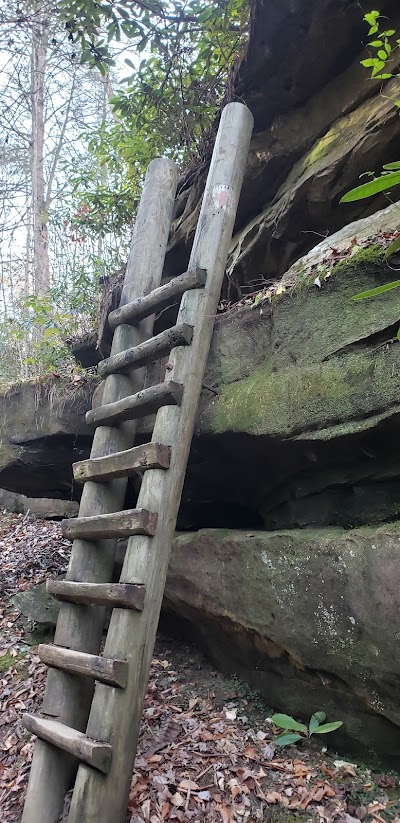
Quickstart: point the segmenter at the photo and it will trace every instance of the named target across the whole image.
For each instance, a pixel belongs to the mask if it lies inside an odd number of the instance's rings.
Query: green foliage
[[[385,293],[393,289],[400,287],[400,280],[395,280],[397,281],[392,281],[381,286],[368,290],[361,292],[357,294],[352,297],[353,300],[361,300],[377,296]]]
[[[371,78],[386,80],[395,76],[392,72],[386,70],[395,50],[400,48],[400,39],[396,38],[396,31],[382,26],[382,18],[379,11],[374,10],[364,15],[364,19],[370,27],[367,35],[376,37],[367,46],[370,51],[371,56],[361,62],[363,66],[371,69]],[[368,198],[382,192],[389,192],[395,186],[400,185],[400,161],[394,161],[384,165],[381,174],[366,183],[356,187],[345,194],[341,199],[341,203],[352,202]],[[394,281],[357,294],[351,299],[358,300],[366,299],[380,295],[400,286],[400,281]],[[400,249],[400,237],[394,240],[386,251],[385,258],[387,259]],[[400,109],[400,100],[394,100],[394,105]]]
[[[305,725],[298,722],[293,718],[285,714],[275,714],[272,718],[273,722],[278,726],[283,729],[290,730],[299,731],[307,735],[307,728]]]
[[[386,70],[394,52],[400,48],[400,39],[396,39],[396,33],[394,29],[388,29],[382,25],[383,18],[378,11],[374,10],[364,15],[364,19],[370,27],[368,34],[376,38],[366,44],[371,56],[361,62],[363,66],[371,69],[371,79],[377,79],[386,80],[398,75]],[[381,174],[366,183],[356,187],[344,195],[340,202],[345,203],[364,199],[385,191],[389,191],[392,187],[400,184],[400,161],[394,161],[383,166]],[[400,100],[394,100],[394,105],[400,109]],[[388,250],[387,256],[394,252]]]
[[[110,99],[114,117],[86,137],[93,160],[92,169],[81,172],[71,171],[71,178],[78,205],[71,219],[72,230],[104,235],[108,232],[121,233],[132,223],[145,170],[152,159],[161,153],[184,165],[204,150],[205,138],[214,122],[220,105],[231,94],[230,81],[247,45],[250,5],[246,0],[175,0],[168,2],[122,0],[117,5],[109,0],[100,4],[87,0],[61,0],[57,7],[68,29],[70,37],[82,46],[82,60],[99,67],[103,71],[113,64],[112,41],[121,37],[128,47],[125,63],[131,71]]]
[[[392,187],[400,184],[400,171],[388,173],[385,169],[381,174],[381,176],[374,179],[351,190],[342,197],[340,202],[345,203],[367,198],[381,192],[390,190]]]
[[[385,259],[387,259],[395,253],[399,251],[400,251],[400,236],[399,236],[392,242],[388,248],[385,253]]]
[[[308,727],[304,724],[300,723],[290,716],[285,714],[274,714],[271,719],[275,726],[286,731],[279,734],[275,739],[275,745],[281,747],[292,744],[303,739],[309,738],[314,734],[325,734],[334,731],[343,725],[342,721],[337,721],[329,723],[323,723],[326,719],[326,713],[319,711],[312,715],[309,722]],[[289,733],[294,731],[296,733]]]
[[[0,381],[6,383],[50,373],[67,375],[77,368],[65,340],[90,330],[96,321],[99,307],[100,293],[97,276],[78,269],[71,278],[71,282],[58,284],[52,288],[43,296],[29,295],[22,297],[14,303],[12,314],[0,318],[0,347],[2,354],[0,362]]]
[[[364,19],[370,27],[368,34],[369,37],[373,36],[375,38],[367,44],[371,56],[360,63],[371,70],[371,78],[386,80],[391,78],[395,75],[388,68],[387,64],[390,60],[394,51],[400,47],[400,39],[396,39],[396,33],[394,29],[386,29],[385,24],[385,18],[381,16],[379,11],[375,10],[364,15]],[[400,108],[400,101],[396,100],[394,104]]]
[[[119,175],[114,173],[106,185],[100,182],[94,162],[92,171],[78,172],[74,168],[69,177],[74,197],[78,200],[78,204],[66,222],[66,226],[72,239],[79,242],[85,239],[88,234],[103,237],[110,233],[115,237],[124,233],[127,225],[131,224],[138,204],[137,186],[119,170]],[[93,159],[100,162],[104,160],[104,155],[109,154],[111,146],[107,141],[106,130],[102,127],[97,134],[90,139],[89,146]]]

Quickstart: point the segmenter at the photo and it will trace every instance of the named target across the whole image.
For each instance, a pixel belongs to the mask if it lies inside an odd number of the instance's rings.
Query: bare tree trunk
[[[108,105],[109,100],[112,95],[111,82],[108,74],[101,77],[101,81],[103,93],[102,98],[102,109],[100,125],[104,126],[106,122]],[[101,185],[106,186],[108,182],[108,176],[107,165],[104,163],[100,168],[100,179]],[[103,254],[103,238],[101,234],[99,234],[97,242],[97,255],[99,262],[102,258]]]
[[[36,14],[32,30],[31,74],[31,96],[32,118],[31,153],[32,197],[33,237],[33,267],[34,289],[36,295],[42,295],[48,290],[50,283],[50,272],[48,248],[48,215],[46,205],[45,180],[44,173],[44,140],[45,124],[44,101],[44,87],[47,56],[49,21],[44,12]]]

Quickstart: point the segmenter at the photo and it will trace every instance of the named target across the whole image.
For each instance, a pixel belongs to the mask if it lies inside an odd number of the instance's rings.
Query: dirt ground
[[[400,792],[399,775],[378,773],[342,758],[329,750],[329,734],[315,743],[305,742],[280,749],[274,746],[274,728],[269,719],[275,708],[265,705],[260,697],[237,680],[224,678],[205,658],[196,646],[159,633],[143,715],[141,735],[131,785],[127,823],[161,823],[166,820],[255,823],[259,821],[300,821],[337,821],[345,823],[400,823]],[[17,515],[2,515],[0,519],[0,823],[19,823],[21,816],[34,743],[20,721],[23,713],[40,711],[46,674],[32,643],[31,629],[10,602],[11,595],[66,569],[69,545],[61,536],[59,525]],[[62,820],[66,820],[69,801],[67,797]]]

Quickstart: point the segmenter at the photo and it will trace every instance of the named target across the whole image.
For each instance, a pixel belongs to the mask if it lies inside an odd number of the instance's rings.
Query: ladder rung
[[[145,588],[144,584],[110,583],[99,584],[93,583],[85,583],[62,580],[48,580],[46,584],[47,592],[58,600],[87,605],[107,606],[113,608],[127,608],[138,611],[143,609],[145,593]]]
[[[171,448],[161,444],[152,442],[106,456],[86,460],[73,464],[74,480],[83,483],[89,480],[102,481],[108,481],[129,475],[129,474],[154,468],[169,469]]]
[[[193,335],[193,327],[185,323],[181,323],[171,328],[166,330],[137,346],[115,355],[99,363],[98,367],[98,371],[101,377],[105,377],[111,374],[128,372],[131,368],[138,368],[146,365],[169,354],[172,349],[178,346],[187,345],[191,343]]]
[[[101,656],[85,653],[54,645],[40,644],[37,653],[42,662],[49,666],[61,669],[69,673],[84,676],[88,676],[108,685],[125,688],[127,682],[128,672],[128,664],[126,660],[105,658]]]
[[[93,409],[86,414],[86,421],[88,425],[96,426],[113,426],[125,421],[147,416],[156,412],[163,406],[172,405],[180,405],[183,393],[183,386],[173,381],[169,381],[144,389],[136,394],[112,403]]]
[[[30,714],[24,714],[22,717],[23,724],[27,730],[41,739],[58,747],[66,751],[104,773],[108,772],[110,766],[112,753],[112,745],[94,740],[82,733],[57,721],[40,718]]]
[[[126,537],[137,534],[151,536],[155,534],[157,522],[157,514],[143,509],[133,509],[107,514],[87,517],[68,519],[61,522],[62,535],[70,540],[81,539],[93,540]]]
[[[108,317],[108,322],[112,330],[122,324],[128,324],[133,325],[139,322],[146,317],[151,315],[169,306],[176,299],[181,297],[184,292],[191,289],[205,287],[207,276],[206,270],[199,268],[188,271],[173,279],[168,283],[154,290],[149,294],[123,306],[110,313]]]

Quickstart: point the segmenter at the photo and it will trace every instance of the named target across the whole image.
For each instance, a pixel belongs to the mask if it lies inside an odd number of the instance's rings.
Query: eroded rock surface
[[[293,262],[314,246],[318,239],[334,232],[351,221],[380,208],[386,203],[384,197],[339,206],[340,197],[357,183],[360,175],[368,171],[380,171],[382,164],[396,158],[400,124],[393,102],[399,95],[399,81],[371,81],[360,62],[365,55],[362,48],[366,33],[359,7],[350,1],[336,3],[331,0],[284,0],[280,4],[256,2],[248,55],[241,67],[235,90],[239,99],[243,99],[255,115],[255,126],[238,214],[225,292],[234,297],[238,287],[250,288],[254,283],[282,275]],[[181,181],[176,219],[167,262],[167,273],[176,274],[186,263],[198,213],[207,167],[206,163]],[[397,30],[400,22],[399,5],[389,0],[379,7]]]
[[[350,748],[365,759],[374,754],[398,768],[400,753],[400,708],[399,704],[400,660],[396,650],[399,642],[400,608],[398,585],[400,574],[400,525],[399,521],[388,526],[353,530],[323,529],[259,532],[205,530],[195,534],[180,535],[175,540],[168,576],[165,603],[168,609],[185,618],[219,667],[238,676],[263,693],[268,704],[307,720],[316,709],[324,709],[331,719],[342,719],[345,726],[331,738],[331,745]]]
[[[0,487],[32,497],[65,498],[70,500],[72,489],[72,463],[87,456],[93,435],[85,424],[85,413],[90,406],[93,387],[92,381],[84,381],[78,386],[61,379],[50,379],[43,383],[29,382],[18,384],[0,396]]]

